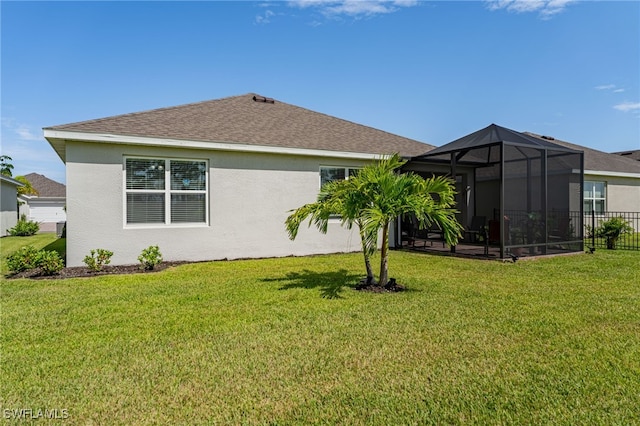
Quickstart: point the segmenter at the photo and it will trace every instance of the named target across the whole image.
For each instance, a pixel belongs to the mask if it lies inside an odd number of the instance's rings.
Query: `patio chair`
[[[422,230],[418,230],[418,234],[421,238],[425,240],[425,247],[428,240],[433,247],[433,241],[438,241],[442,242],[442,246],[445,247],[445,243],[444,234],[443,230],[435,223],[432,223],[430,226]]]
[[[465,235],[469,235],[470,242],[477,243],[481,236],[486,244],[488,241],[488,232],[486,226],[486,216],[473,216],[472,218],[471,225],[464,231]]]
[[[426,247],[428,241],[432,247],[433,245],[433,241],[441,241],[445,248],[444,232],[440,229],[438,225],[434,223],[430,226],[424,229],[420,229],[419,221],[415,215],[411,215],[402,221],[402,228],[401,241],[406,241],[408,246],[415,248],[417,243],[422,243],[422,248]]]
[[[571,219],[567,216],[561,216],[556,219],[556,223],[554,227],[550,230],[549,234],[548,239],[550,243],[552,242],[558,244],[559,249],[563,247],[561,243],[570,239],[570,235]]]
[[[408,246],[415,247],[415,242],[417,235],[417,221],[414,216],[410,216],[402,219],[401,232],[401,240],[403,244],[406,240]]]

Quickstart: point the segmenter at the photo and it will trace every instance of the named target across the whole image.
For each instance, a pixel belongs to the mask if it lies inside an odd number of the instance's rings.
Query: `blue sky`
[[[493,123],[520,131],[532,131],[608,152],[640,148],[640,1],[604,2],[555,0],[443,1],[310,1],[174,2],[1,2],[1,79],[2,153],[13,157],[14,175],[36,172],[65,183],[64,165],[42,136],[42,127],[254,92],[289,103],[439,146]]]

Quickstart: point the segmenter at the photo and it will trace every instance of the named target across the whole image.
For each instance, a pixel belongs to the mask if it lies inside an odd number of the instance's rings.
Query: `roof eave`
[[[16,180],[9,176],[4,175],[0,175],[0,180],[10,183],[18,187],[24,186],[25,185],[21,182]]]
[[[103,133],[79,132],[63,130],[57,130],[50,128],[44,128],[44,136],[65,163],[65,146],[67,141],[73,141],[97,143],[104,143],[161,147],[167,147],[224,151],[263,153],[308,156],[333,157],[367,160],[373,160],[382,158],[392,154],[368,153],[324,150],[314,149],[245,144],[226,141],[200,141],[138,136]]]
[[[584,169],[584,175],[592,175],[599,176],[614,177],[631,178],[640,179],[640,173],[626,172],[617,172],[598,170],[590,170]]]

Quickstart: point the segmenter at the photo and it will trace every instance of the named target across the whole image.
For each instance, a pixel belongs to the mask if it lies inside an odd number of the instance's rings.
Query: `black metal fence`
[[[640,212],[610,212],[598,213],[592,212],[584,214],[585,240],[585,248],[604,249],[635,250],[640,251]],[[606,232],[620,226],[620,224],[628,226],[625,232],[618,236],[614,231]]]

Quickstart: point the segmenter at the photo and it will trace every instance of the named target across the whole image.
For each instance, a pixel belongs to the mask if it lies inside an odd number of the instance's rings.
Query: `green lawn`
[[[3,409],[66,410],[70,424],[604,424],[640,424],[640,253],[599,250],[594,254],[505,263],[391,252],[390,273],[411,290],[395,294],[368,294],[351,289],[363,272],[359,254],[190,264],[157,273],[64,280],[3,280],[0,284],[1,355],[0,404]]]

